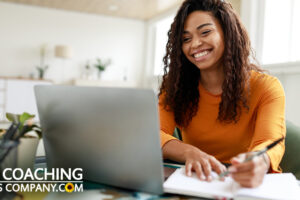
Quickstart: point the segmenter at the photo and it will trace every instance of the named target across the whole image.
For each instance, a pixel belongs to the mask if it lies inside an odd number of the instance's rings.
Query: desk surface
[[[73,199],[80,200],[90,199],[88,200],[98,199],[96,200],[103,199],[141,199],[145,200],[162,199],[192,199],[189,197],[170,194],[165,194],[158,196],[159,195],[154,195],[147,193],[137,192],[120,188],[113,187],[106,185],[88,181],[83,181],[83,192],[75,193],[76,192],[70,193],[65,193],[53,192],[49,193],[45,192],[29,193],[30,192],[24,193],[8,193],[5,199],[22,200],[69,200]],[[175,171],[175,168],[168,167],[164,167],[165,178],[167,177]],[[43,168],[46,166],[43,159],[38,161],[38,163],[36,163],[35,168]]]
[[[106,185],[85,181],[83,185],[84,185],[84,192],[78,193],[40,193],[42,192],[36,193],[23,193],[13,194],[15,196],[9,195],[14,198],[9,198],[7,199],[20,200],[75,200],[73,199],[80,200],[84,200],[88,199],[91,200],[96,199],[94,200],[105,199],[140,199],[144,200],[165,199],[174,199],[178,200],[191,199],[196,199],[191,197],[168,194],[164,194],[159,196],[146,193],[132,191],[114,187],[111,187]],[[196,198],[201,199],[205,200],[205,198]]]
[[[135,192],[131,190],[128,190],[109,186],[93,182],[88,181],[84,181],[83,186],[85,192],[75,193],[54,193],[56,192],[51,193],[43,192],[45,193],[40,192],[36,193],[23,193],[13,194],[11,193],[6,196],[6,199],[10,199],[17,200],[21,199],[24,200],[61,200],[59,199],[65,200],[69,200],[74,199],[79,200],[92,199],[90,200],[97,199],[141,199],[146,200],[161,199],[195,199],[187,196],[182,196],[170,194],[164,194],[159,196],[146,193],[139,192]],[[174,172],[175,168],[164,167],[165,178]],[[45,163],[41,162],[35,166],[38,167],[45,167]],[[300,181],[298,181],[299,185],[300,187]],[[204,197],[200,199],[205,199]]]

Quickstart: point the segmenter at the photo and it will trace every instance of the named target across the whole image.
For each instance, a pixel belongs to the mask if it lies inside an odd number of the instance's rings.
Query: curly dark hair
[[[201,77],[200,70],[185,57],[182,50],[182,38],[185,20],[189,14],[195,11],[207,11],[212,13],[214,17],[218,20],[224,33],[224,39],[225,49],[222,57],[223,69],[225,77],[222,87],[221,101],[219,105],[218,121],[226,123],[236,123],[240,117],[242,107],[248,108],[247,98],[249,93],[249,78],[251,70],[263,72],[258,66],[250,63],[250,56],[255,59],[253,55],[249,38],[247,33],[239,18],[229,3],[221,0],[185,0],[178,11],[168,33],[168,41],[166,47],[166,54],[163,59],[164,65],[164,71],[163,80],[160,89],[159,95],[163,97],[162,103],[164,108],[174,113],[175,121],[179,127],[186,127],[192,119],[197,113],[200,94],[198,88]]]

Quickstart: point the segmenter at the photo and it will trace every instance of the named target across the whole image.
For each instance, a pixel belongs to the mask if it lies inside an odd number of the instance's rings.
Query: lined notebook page
[[[194,172],[192,177],[185,176],[185,168],[180,168],[175,171],[168,179],[164,184],[164,188],[165,192],[187,195],[210,198],[224,197],[237,199],[245,197],[252,199],[262,199],[283,200],[281,199],[289,200],[300,200],[300,188],[294,175],[289,173],[283,174],[266,174],[262,185],[257,188],[242,188],[235,182],[230,177],[226,177],[224,182],[216,180],[211,182],[201,181],[196,177]],[[213,176],[217,176],[214,173]]]

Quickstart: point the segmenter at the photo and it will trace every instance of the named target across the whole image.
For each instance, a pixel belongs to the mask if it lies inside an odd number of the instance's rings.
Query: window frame
[[[251,41],[252,47],[255,51],[255,57],[259,63],[262,61],[264,33],[264,20],[265,12],[266,0],[241,0],[241,19],[247,30]],[[270,71],[274,73],[282,73],[286,74],[295,73],[300,73],[300,60],[298,61],[290,61],[278,63],[266,64],[262,64],[261,67]]]

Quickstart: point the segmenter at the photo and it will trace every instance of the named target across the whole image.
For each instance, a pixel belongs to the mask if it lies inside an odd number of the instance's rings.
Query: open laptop
[[[144,89],[85,87],[71,86],[35,86],[35,92],[40,121],[43,131],[43,139],[45,148],[46,158],[48,168],[74,168],[78,167],[83,168],[83,179],[120,187],[157,194],[163,193],[163,169],[161,149],[160,147],[158,113],[157,104],[157,98],[152,90]]]

